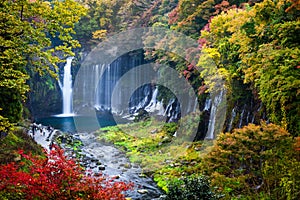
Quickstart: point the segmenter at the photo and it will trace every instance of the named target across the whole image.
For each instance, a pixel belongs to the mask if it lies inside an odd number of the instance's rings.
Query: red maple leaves
[[[1,195],[17,194],[24,199],[58,199],[62,200],[73,199],[85,199],[118,200],[125,199],[124,191],[132,189],[133,185],[132,183],[118,182],[111,178],[100,175],[96,176],[87,175],[81,166],[73,159],[66,158],[62,149],[55,147],[47,156],[43,158],[31,155],[24,154],[23,150],[18,152],[22,157],[22,161],[14,162],[0,166],[0,187]]]

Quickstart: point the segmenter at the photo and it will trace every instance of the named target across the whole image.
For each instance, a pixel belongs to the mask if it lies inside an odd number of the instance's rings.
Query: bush
[[[118,200],[125,199],[124,191],[128,190],[132,187],[132,183],[116,182],[110,178],[103,176],[98,176],[86,175],[85,171],[75,162],[75,160],[66,158],[63,151],[57,147],[48,154],[48,156],[43,158],[25,154],[21,151],[18,152],[22,158],[22,161],[16,162],[12,162],[8,164],[0,166],[0,197],[3,199],[58,199],[62,200],[73,199],[85,199]]]
[[[210,184],[207,178],[200,176],[202,177],[185,177],[184,179],[180,180],[181,179],[171,182],[168,186],[168,192],[166,197],[165,200],[198,200],[202,199],[209,200],[218,199],[218,195],[212,192],[211,187],[210,189]]]
[[[217,186],[226,195],[226,199],[239,198],[244,197],[250,199],[300,199],[300,169],[299,154],[294,147],[295,141],[289,133],[277,125],[261,123],[261,126],[251,124],[241,129],[237,129],[230,133],[220,134],[215,143],[212,149],[203,159],[202,168],[203,173],[211,178],[212,186]]]

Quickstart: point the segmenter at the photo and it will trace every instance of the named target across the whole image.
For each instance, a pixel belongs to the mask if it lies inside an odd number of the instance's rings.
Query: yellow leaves
[[[217,61],[219,60],[221,55],[220,54],[217,48],[206,48],[201,52],[204,54],[201,54],[207,56],[207,58],[209,58],[213,60],[213,61]],[[201,64],[200,64],[201,63],[200,60],[198,61],[200,62],[199,65],[201,66]]]
[[[49,65],[56,65],[59,60],[55,55],[55,52],[59,51],[68,55],[71,54],[71,48],[75,48],[79,46],[79,43],[73,39],[71,34],[75,33],[72,27],[75,22],[77,22],[84,12],[84,8],[74,1],[70,0],[60,1],[51,1],[51,3],[47,1],[34,0],[32,1],[6,1],[0,13],[0,17],[7,20],[0,22],[0,33],[1,31],[0,43],[5,47],[0,56],[0,64],[6,67],[6,73],[11,69],[23,71],[23,67],[26,65],[42,69],[39,71],[51,71]],[[60,38],[63,45],[54,48],[50,38],[46,38],[48,34]],[[17,77],[21,80],[17,83],[24,85],[24,77],[20,75],[21,76]],[[20,7],[23,7],[22,16],[20,20]],[[5,72],[2,73],[4,76]]]
[[[72,0],[67,0],[63,1],[54,1],[54,6],[52,10],[52,14],[54,19],[58,21],[58,22],[67,26],[74,27],[74,23],[78,22],[81,17],[82,16],[86,14],[86,9],[82,6],[80,5],[76,2]]]
[[[98,30],[96,31],[95,31],[91,34],[93,34],[93,38],[96,39],[97,39],[101,40],[106,38],[107,34],[107,30]]]
[[[205,86],[206,84],[208,86],[208,90],[205,92],[217,91],[221,88],[218,88],[221,81],[225,80],[229,82],[231,75],[229,71],[221,65],[220,61],[221,55],[218,50],[217,48],[208,48],[208,47],[202,49],[202,54],[201,54],[197,65],[201,70],[200,74],[202,78],[204,78],[205,82]]]
[[[257,32],[259,37],[263,37],[264,35],[264,33],[266,29],[266,24],[264,23],[260,23],[256,25],[255,28],[256,32]]]
[[[104,17],[100,18],[100,26],[105,26],[107,23],[108,19],[106,18],[102,18]]]
[[[232,9],[225,12],[227,13],[223,12],[221,14],[213,18],[210,26],[211,30],[211,33],[215,35],[217,38],[215,39],[222,39],[222,37],[228,36],[239,31],[241,26],[251,18],[252,13],[245,10],[239,9]]]

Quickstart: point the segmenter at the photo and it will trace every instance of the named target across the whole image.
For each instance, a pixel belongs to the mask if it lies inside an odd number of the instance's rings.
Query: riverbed
[[[134,189],[126,193],[126,197],[130,198],[133,200],[143,200],[162,199],[162,192],[157,186],[153,180],[142,173],[142,169],[136,164],[131,163],[124,153],[112,145],[101,141],[97,139],[97,135],[93,132],[92,133],[84,132],[74,134],[70,134],[67,136],[81,141],[83,145],[79,147],[81,156],[80,163],[82,165],[88,170],[90,170],[95,173],[99,173],[113,177],[114,177],[119,181],[130,182],[134,183]],[[49,150],[49,145],[54,137],[52,136],[57,136],[61,134],[60,130],[54,129],[48,131],[47,127],[42,126],[43,132],[37,131],[35,132],[34,139],[46,149]],[[69,155],[72,155],[72,148],[66,146],[62,144],[62,146]],[[28,134],[33,134],[30,130]]]

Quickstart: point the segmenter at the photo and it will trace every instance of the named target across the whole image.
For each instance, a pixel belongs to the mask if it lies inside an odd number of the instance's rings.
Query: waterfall
[[[242,126],[244,116],[246,105],[244,105],[244,107],[241,113],[239,124],[238,128],[241,128]]]
[[[171,117],[171,113],[173,106],[174,102],[175,104],[175,99],[173,98],[171,99],[170,99],[165,111],[164,116]]]
[[[161,102],[157,102],[157,108],[158,112],[157,115],[163,116],[165,111],[163,105],[162,101],[163,103],[163,99]]]
[[[206,136],[206,139],[214,139],[215,135],[216,122],[218,107],[219,107],[221,102],[222,102],[223,96],[224,91],[222,89],[219,94],[215,96],[211,104],[211,108],[209,120],[208,129]],[[207,109],[209,104],[209,102],[207,102],[207,108],[204,109]]]
[[[176,99],[174,98],[172,98],[170,99],[165,111],[164,116],[166,116],[167,120],[165,121],[169,122],[173,122],[178,120],[178,118],[177,117],[180,111],[180,106]]]
[[[133,108],[136,107],[145,108],[151,100],[152,91],[149,84],[148,86],[143,86],[137,89],[138,90],[132,97],[129,103],[127,98],[126,100],[128,90],[136,87],[136,85],[145,74],[134,74],[128,79],[128,83],[122,85],[122,87],[116,91],[117,95],[112,99],[112,95],[119,80],[137,66],[145,63],[146,62],[143,58],[143,53],[138,51],[139,52],[125,54],[110,63],[100,62],[90,65],[81,66],[79,76],[76,77],[76,84],[74,93],[76,101],[74,107],[76,109],[76,113],[82,114],[86,114],[90,112],[94,112],[94,108],[101,113],[105,113],[109,112],[118,114],[123,113],[128,113],[129,109],[137,110]],[[80,84],[80,88],[76,86]],[[128,103],[130,104],[128,109]]]
[[[246,120],[246,125],[250,124],[249,123],[250,112],[248,110]]]
[[[67,116],[72,115],[72,78],[71,69],[71,65],[73,58],[74,57],[69,57],[68,56],[67,61],[64,67],[63,82],[63,84],[62,85],[59,81],[60,88],[62,92],[63,100],[63,111],[62,116]]]
[[[98,63],[96,66],[95,64],[93,71],[95,71],[94,81],[95,85],[99,80],[100,76],[99,78],[100,74],[100,70],[99,72],[100,69]],[[99,104],[99,95],[97,95],[97,90],[96,92],[96,98],[95,96],[96,100],[95,99],[96,103],[95,107],[98,107],[99,106],[98,102]],[[102,66],[101,69],[103,69]],[[97,87],[95,88],[97,89]]]
[[[193,110],[191,111],[196,112],[198,108],[198,97],[196,97],[194,103]]]
[[[231,131],[232,130],[233,122],[236,116],[236,112],[234,107],[231,113],[231,119],[229,123],[228,130],[226,131]]]
[[[176,99],[171,99],[168,105],[163,105],[162,101],[157,101],[160,86],[156,85],[156,80],[158,79],[164,83],[163,79],[160,80],[160,72],[149,68],[148,61],[144,59],[144,54],[140,51],[125,54],[108,63],[100,61],[95,63],[80,66],[80,73],[77,74],[74,90],[75,99],[74,104],[74,112],[80,115],[94,115],[96,109],[97,117],[111,114],[123,117],[125,116],[130,118],[136,114],[141,109],[153,115],[160,115],[172,121],[178,121],[180,118],[182,113],[187,113],[195,111],[198,105],[197,97],[189,99],[186,95],[183,99],[184,99],[183,103]]]
[[[210,98],[208,98],[207,100],[206,98],[205,105],[203,111],[209,111],[209,110],[211,107],[211,103],[212,103]]]
[[[156,86],[152,94],[152,97],[150,102],[145,108],[146,111],[149,112],[155,112],[153,111],[157,110],[157,99],[158,91],[158,87]]]

